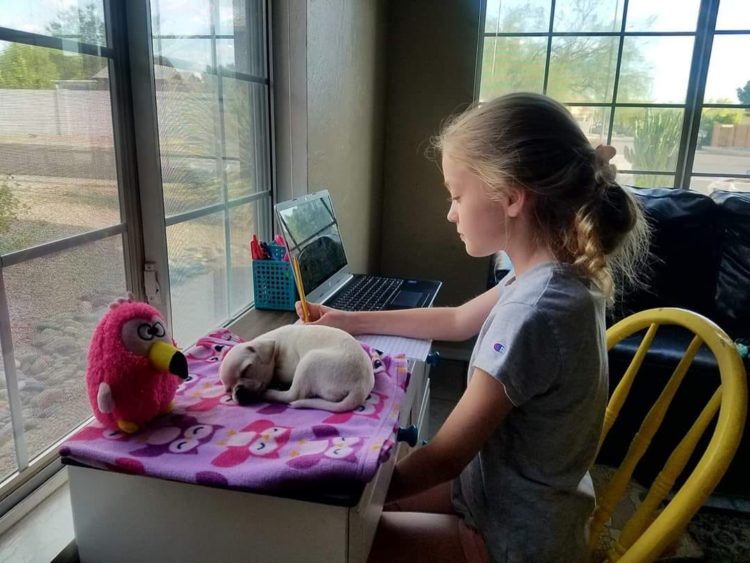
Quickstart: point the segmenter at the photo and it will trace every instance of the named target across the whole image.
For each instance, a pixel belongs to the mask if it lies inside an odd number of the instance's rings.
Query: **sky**
[[[683,101],[691,57],[692,41],[684,38],[662,38],[650,40],[642,49],[652,67],[654,101]],[[717,36],[714,42],[705,98],[709,100],[728,98],[737,103],[736,90],[750,79],[750,34],[742,36]],[[627,31],[693,31],[696,25],[700,0],[630,0]],[[72,6],[81,6],[93,2],[90,0],[0,0],[0,26],[43,34],[46,26],[61,11]],[[151,0],[152,11],[161,15],[158,22],[162,35],[184,35],[207,34],[209,30],[208,0]],[[716,29],[750,29],[750,0],[721,0]],[[544,12],[548,22],[551,0],[487,0],[487,21],[511,9],[530,5]],[[610,24],[610,29],[620,29],[624,0],[591,0],[597,16]],[[174,44],[175,49],[202,65],[210,59],[203,41],[183,40]],[[219,0],[219,33],[231,33],[232,0]],[[570,10],[572,5],[583,0],[557,0],[556,7],[558,17]],[[102,0],[93,0],[99,11],[103,13]],[[0,43],[1,49],[8,43]],[[225,56],[232,57],[228,50]]]

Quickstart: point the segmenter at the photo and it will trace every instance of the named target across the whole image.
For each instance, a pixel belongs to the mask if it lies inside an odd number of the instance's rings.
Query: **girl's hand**
[[[344,330],[351,333],[352,328],[351,317],[351,313],[347,311],[343,311],[322,305],[308,302],[307,306],[309,314],[309,318],[306,324],[330,326]],[[298,317],[303,319],[303,312],[301,302],[297,300],[295,307]]]

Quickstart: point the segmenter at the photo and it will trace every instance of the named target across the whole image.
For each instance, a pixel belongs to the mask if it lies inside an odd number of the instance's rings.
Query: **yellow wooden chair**
[[[715,355],[719,368],[721,383],[690,429],[672,453],[655,479],[642,503],[627,522],[619,537],[607,554],[607,561],[634,562],[651,562],[677,539],[725,473],[739,444],[744,426],[747,406],[747,389],[745,368],[734,344],[724,331],[711,321],[693,312],[674,308],[657,308],[630,315],[607,330],[607,348],[646,328],[646,333],[630,365],[612,395],[607,408],[599,447],[618,416],[636,375],[660,325],[679,325],[691,331],[695,335],[674,372],[633,438],[624,459],[597,499],[597,507],[591,523],[591,548],[594,549],[608,519],[626,491],[636,465],[646,451],[691,363],[703,343]],[[661,506],[688,462],[701,436],[718,412],[718,420],[709,444],[693,471],[662,510]]]

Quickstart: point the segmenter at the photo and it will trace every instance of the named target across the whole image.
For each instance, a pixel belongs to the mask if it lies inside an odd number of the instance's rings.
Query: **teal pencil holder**
[[[273,259],[274,260],[281,261],[286,254],[286,248],[282,245],[274,243],[268,243],[267,247]]]
[[[255,308],[263,310],[281,310],[294,311],[297,295],[295,283],[290,263],[277,260],[253,260],[252,264]]]

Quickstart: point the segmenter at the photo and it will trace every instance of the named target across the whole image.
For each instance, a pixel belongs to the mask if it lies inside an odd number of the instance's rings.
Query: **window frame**
[[[261,0],[264,32],[263,55],[267,78],[260,80],[265,86],[266,95],[263,110],[266,117],[265,154],[269,158],[263,173],[268,179],[267,189],[204,208],[165,218],[158,130],[149,0],[126,2],[103,0],[107,45],[103,46],[0,27],[0,40],[55,49],[62,51],[109,58],[110,83],[109,90],[112,116],[114,151],[120,209],[120,223],[0,256],[0,343],[6,378],[16,459],[16,470],[0,482],[0,517],[7,513],[63,467],[56,450],[66,437],[51,443],[47,449],[30,460],[27,449],[10,326],[9,307],[3,277],[3,268],[119,234],[122,238],[124,269],[126,286],[140,300],[147,300],[144,269],[148,262],[154,264],[161,297],[160,302],[151,302],[165,317],[171,328],[171,306],[166,229],[169,225],[223,210],[227,232],[229,210],[239,205],[257,201],[261,223],[258,236],[270,238],[273,225],[273,205],[277,198],[277,176],[276,120],[280,117],[289,122],[294,111],[290,104],[275,103],[275,97],[289,94],[288,87],[274,87],[273,68],[276,61],[272,47],[273,31],[279,27],[270,0]],[[231,310],[223,325],[230,325],[254,307],[252,300],[234,315]],[[88,417],[69,433],[68,437],[92,419]],[[306,151],[294,161],[307,164]],[[211,0],[211,9],[217,9],[218,0]],[[287,53],[283,47],[279,52],[283,56]],[[234,73],[218,71],[224,76]],[[290,9],[276,10],[283,14]],[[226,193],[225,181],[221,189]]]
[[[750,179],[750,174],[738,174],[711,172],[697,172],[693,170],[702,113],[704,109],[723,108],[750,110],[750,104],[725,104],[703,103],[714,36],[743,35],[750,37],[750,30],[715,30],[719,7],[719,0],[700,0],[699,12],[695,31],[662,32],[658,31],[626,31],[629,0],[624,0],[620,30],[613,32],[553,32],[556,0],[550,0],[549,28],[542,32],[487,32],[485,26],[488,0],[480,0],[479,36],[474,89],[474,100],[480,100],[482,65],[485,39],[495,37],[542,37],[547,39],[542,94],[547,94],[553,37],[615,37],[619,38],[612,97],[611,102],[570,102],[559,100],[569,107],[585,107],[609,109],[609,123],[606,143],[611,144],[616,108],[680,109],[684,111],[678,154],[675,171],[631,170],[621,170],[622,174],[635,175],[674,176],[673,188],[689,189],[693,177],[721,177]],[[624,41],[626,37],[694,37],[693,51],[685,100],[684,104],[668,103],[617,103]]]

